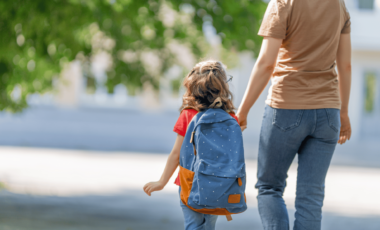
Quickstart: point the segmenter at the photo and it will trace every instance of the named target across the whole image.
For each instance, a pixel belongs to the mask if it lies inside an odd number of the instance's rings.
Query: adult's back
[[[283,195],[286,184],[287,172],[296,155],[298,156],[298,167],[294,230],[321,230],[322,208],[324,197],[325,178],[337,143],[343,144],[350,138],[351,130],[348,114],[348,107],[351,79],[351,62],[350,19],[343,1],[339,0],[272,0],[269,4],[258,35],[264,36],[259,56],[253,69],[248,86],[237,114],[242,129],[247,128],[247,118],[248,112],[271,78],[272,83],[267,100],[261,128],[258,155],[257,180],[256,187],[259,191],[257,196],[259,213],[265,230],[289,230],[289,219]],[[334,70],[336,62],[338,73]]]
[[[340,108],[337,74],[334,67],[341,34],[350,33],[350,18],[343,0],[272,0],[269,4],[258,35],[282,39],[282,44],[279,51],[277,63],[272,78],[272,85],[266,103],[274,108],[293,109]]]

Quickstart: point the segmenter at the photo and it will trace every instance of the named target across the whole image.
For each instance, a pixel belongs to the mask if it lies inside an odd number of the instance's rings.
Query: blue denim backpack
[[[231,220],[231,214],[241,213],[247,209],[245,194],[246,178],[243,142],[241,128],[235,119],[225,111],[219,108],[214,110],[210,108],[196,114],[188,126],[180,152],[180,179],[181,189],[180,196],[182,201],[186,206],[195,211],[200,213],[218,215],[226,215],[227,219]]]

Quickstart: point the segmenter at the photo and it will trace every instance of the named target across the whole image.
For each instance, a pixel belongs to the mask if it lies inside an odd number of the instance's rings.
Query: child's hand
[[[151,193],[155,191],[159,191],[163,189],[165,185],[162,182],[158,181],[156,182],[150,182],[145,185],[144,185],[143,189],[146,194],[150,196],[151,196]]]

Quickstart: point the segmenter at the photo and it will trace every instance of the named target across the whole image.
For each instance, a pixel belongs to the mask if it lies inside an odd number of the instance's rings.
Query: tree
[[[54,0],[50,1],[40,0],[27,1],[15,0],[0,2],[0,75],[0,110],[20,111],[27,106],[28,95],[35,93],[42,93],[52,90],[53,82],[58,76],[65,64],[75,59],[81,60],[84,68],[94,54],[104,51],[112,58],[112,67],[107,71],[107,90],[112,93],[114,86],[120,83],[126,85],[130,94],[147,82],[157,88],[159,78],[174,64],[183,66],[186,71],[189,67],[178,61],[178,54],[172,49],[176,45],[189,52],[197,61],[208,52],[209,46],[204,37],[202,30],[204,23],[212,23],[221,39],[225,52],[238,52],[242,50],[251,50],[257,53],[262,40],[256,35],[266,6],[261,0],[240,0],[236,1],[210,0],[156,0]],[[85,68],[86,77],[91,78],[91,71]]]

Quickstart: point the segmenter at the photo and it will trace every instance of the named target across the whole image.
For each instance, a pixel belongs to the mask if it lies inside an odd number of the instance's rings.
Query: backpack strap
[[[195,131],[193,131],[191,135],[190,143],[194,144],[193,145],[194,155],[196,155],[196,149],[195,145],[194,140]]]
[[[190,144],[191,143],[193,143],[195,132],[194,130],[191,134]]]
[[[232,219],[231,215],[226,215],[227,222],[228,221],[232,221]]]
[[[193,145],[194,153],[195,156],[196,154],[194,139],[195,132],[194,130],[191,134],[190,143],[194,144]],[[199,112],[196,108],[188,106],[185,106],[181,111],[181,112],[186,109],[193,109],[197,111],[198,114]]]

